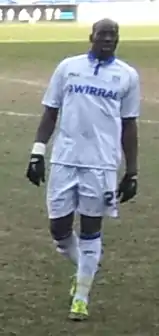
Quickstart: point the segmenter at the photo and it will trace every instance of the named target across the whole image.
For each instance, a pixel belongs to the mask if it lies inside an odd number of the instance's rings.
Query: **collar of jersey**
[[[106,60],[99,61],[94,55],[91,50],[90,52],[89,50],[88,55],[88,57],[89,61],[94,62],[100,63],[102,65],[108,65],[112,63],[115,59],[115,56],[112,56],[110,57]]]

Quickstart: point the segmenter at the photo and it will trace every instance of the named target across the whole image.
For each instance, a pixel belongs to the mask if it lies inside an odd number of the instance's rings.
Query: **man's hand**
[[[58,108],[48,107],[50,106],[45,106],[45,111],[43,115],[39,126],[37,132],[35,139],[35,142],[32,149],[31,156],[27,171],[26,176],[31,182],[37,186],[41,186],[40,185],[41,182],[45,182],[45,165],[44,158],[45,154],[46,146],[54,130],[57,118],[58,112]]]
[[[40,186],[40,183],[43,182],[44,184],[45,180],[45,166],[44,157],[42,155],[38,155],[32,154],[30,160],[28,167],[26,176],[31,182],[37,186]]]
[[[135,174],[130,174],[126,173],[119,184],[118,192],[118,196],[120,203],[123,203],[128,201],[134,197],[137,193],[137,185],[138,187],[137,179],[137,175]]]
[[[39,186],[41,182],[45,183],[45,163],[44,159],[45,149],[45,144],[36,142],[38,143],[36,143],[34,144],[30,159],[30,161],[27,170],[26,176],[34,185]]]

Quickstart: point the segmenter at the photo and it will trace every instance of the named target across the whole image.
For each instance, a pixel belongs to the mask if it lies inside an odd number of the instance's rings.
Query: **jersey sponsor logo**
[[[119,99],[118,98],[118,93],[117,91],[107,90],[103,88],[99,88],[92,86],[88,85],[84,85],[70,84],[68,87],[68,92],[71,93],[75,93],[87,95],[87,94],[90,95],[98,97],[109,98],[115,100]]]

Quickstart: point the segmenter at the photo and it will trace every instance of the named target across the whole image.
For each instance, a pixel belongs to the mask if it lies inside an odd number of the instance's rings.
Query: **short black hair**
[[[109,26],[112,26],[118,35],[119,31],[119,27],[118,23],[110,19],[106,18],[101,20],[100,20],[94,23],[92,27],[92,33],[94,33],[98,25],[101,24]]]

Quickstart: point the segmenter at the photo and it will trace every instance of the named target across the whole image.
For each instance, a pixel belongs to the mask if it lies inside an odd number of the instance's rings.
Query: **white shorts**
[[[74,167],[56,164],[51,164],[47,190],[47,203],[48,215],[50,219],[56,218],[63,217],[73,212],[77,212],[84,215],[95,217],[107,215],[113,217],[117,217],[118,213],[117,208],[117,200],[116,196],[117,180],[117,172],[115,171]]]

